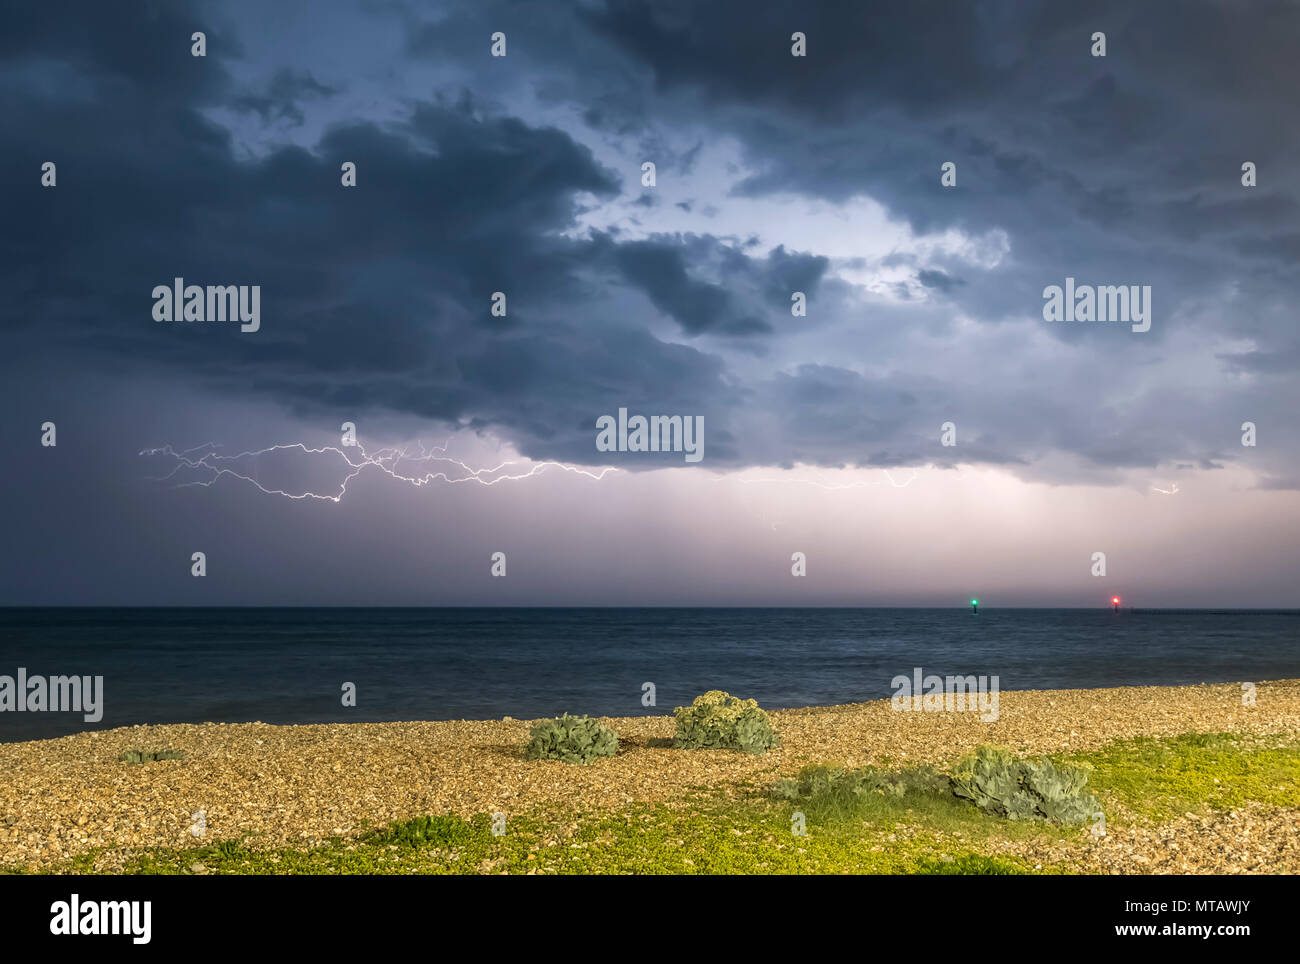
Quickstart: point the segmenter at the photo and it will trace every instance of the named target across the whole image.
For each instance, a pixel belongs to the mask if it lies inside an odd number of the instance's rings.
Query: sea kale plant
[[[1060,764],[1046,759],[1020,759],[1008,750],[984,745],[946,774],[928,764],[897,770],[883,770],[870,766],[853,769],[826,765],[805,766],[796,777],[778,781],[772,788],[773,797],[816,809],[821,816],[858,816],[892,807],[932,809],[936,805],[964,808],[971,802],[988,814],[1015,820],[1041,820],[1070,825],[1084,824],[1101,808],[1096,798],[1084,790],[1090,768],[1085,765]]]
[[[677,707],[674,712],[676,723],[673,745],[678,748],[695,749],[730,749],[760,755],[779,743],[768,716],[753,699],[740,699],[717,689],[698,696],[689,707]]]
[[[597,758],[614,756],[618,748],[618,737],[611,728],[599,720],[585,716],[572,716],[567,713],[558,718],[539,722],[531,731],[530,740],[525,749],[526,759],[557,759],[572,763],[587,763]]]
[[[1042,820],[1069,825],[1086,823],[1100,808],[1097,798],[1084,790],[1090,770],[1086,765],[1059,764],[1047,759],[1020,759],[1006,749],[984,746],[955,766],[951,776],[953,791],[957,796],[971,801],[982,810],[1015,820]]]

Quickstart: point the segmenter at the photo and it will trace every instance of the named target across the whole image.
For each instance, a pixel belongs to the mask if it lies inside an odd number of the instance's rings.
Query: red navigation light
[[[1117,597],[1112,597],[1112,600],[1111,600],[1113,604],[1118,604],[1120,601],[1119,597],[1115,596]]]

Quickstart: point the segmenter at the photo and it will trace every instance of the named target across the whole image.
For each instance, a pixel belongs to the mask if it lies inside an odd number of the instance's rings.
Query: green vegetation
[[[1216,734],[1187,734],[1167,739],[1139,738],[1116,742],[1092,753],[1070,757],[1073,762],[1090,762],[1095,770],[1091,783],[1095,791],[1134,814],[1154,820],[1169,819],[1190,811],[1233,809],[1249,802],[1282,807],[1300,807],[1300,746],[1295,737],[1264,738],[1220,732]]]
[[[464,845],[474,840],[482,828],[457,816],[444,815],[440,816],[420,816],[409,820],[395,822],[384,828],[366,834],[362,838],[365,842],[380,845],[392,845],[410,848],[445,847]]]
[[[942,860],[925,860],[921,862],[917,873],[928,875],[1022,875],[1029,873],[1019,864],[1012,861],[975,855],[964,856],[946,861]]]
[[[1060,839],[1067,831],[1038,823],[1010,823],[1004,818],[978,808],[955,794],[951,777],[928,765],[890,771],[871,767],[852,769],[832,766],[816,765],[803,768],[795,779],[778,781],[771,789],[771,796],[804,813],[810,827],[868,828],[877,833],[919,827],[957,840],[974,841],[989,840]]]
[[[689,807],[632,806],[615,811],[574,816],[556,811],[536,812],[510,818],[504,836],[493,836],[486,814],[467,821],[457,817],[430,819],[447,821],[422,844],[408,820],[356,839],[334,838],[309,849],[257,847],[252,841],[220,843],[186,850],[154,849],[131,855],[125,864],[112,866],[114,872],[137,874],[472,874],[495,873],[594,874],[708,874],[869,873],[889,874],[1030,873],[1034,869],[1022,861],[982,856],[970,844],[919,831],[864,833],[860,826],[839,824],[808,828],[807,836],[793,835],[789,810],[770,800],[752,799],[736,804],[702,801]],[[59,872],[102,873],[106,866],[87,855]]]
[[[233,874],[377,873],[381,874],[580,873],[587,874],[868,873],[891,874],[1007,874],[1068,872],[1071,867],[1004,856],[1007,846],[1042,854],[1058,843],[1083,840],[1087,830],[1036,820],[1008,820],[996,805],[984,810],[954,792],[950,777],[931,767],[897,769],[812,766],[773,786],[747,786],[728,793],[709,787],[691,798],[657,806],[633,805],[589,812],[567,807],[536,808],[509,816],[504,835],[495,837],[487,814],[418,816],[348,838],[335,837],[308,848],[271,847],[254,839],[216,841],[198,848],[100,851],[83,854],[54,869],[58,873]],[[1087,788],[1097,794],[1111,831],[1133,821],[1161,820],[1190,811],[1235,807],[1253,801],[1273,806],[1300,808],[1300,740],[1219,734],[1128,740],[1093,751],[1034,762],[1035,800],[1046,800],[1045,785],[1082,790],[1076,776],[1049,781],[1043,774],[1090,772]],[[979,767],[979,755],[953,770],[996,788],[1000,765]],[[986,790],[991,801],[1003,796]]]
[[[183,759],[185,755],[183,751],[168,749],[149,751],[138,749],[123,751],[118,758],[119,762],[135,764],[166,760],[176,760]]]
[[[598,720],[584,716],[578,717],[566,714],[558,718],[541,722],[532,728],[525,752],[526,759],[556,759],[571,763],[586,764],[597,758],[614,756],[618,749],[618,737],[610,727]]]
[[[905,770],[887,771],[870,766],[857,769],[848,769],[836,766],[812,765],[802,769],[796,778],[778,781],[772,791],[775,798],[796,802],[827,818],[864,817],[916,806],[934,798],[950,794],[950,780],[934,767],[918,767]]]
[[[954,768],[951,779],[953,793],[972,802],[981,809],[1012,820],[1042,820],[1065,825],[1076,825],[1088,822],[1101,809],[1098,800],[1091,794],[1083,792],[1092,767],[1085,763],[1057,763],[1047,759],[1021,759],[1006,749],[983,745]]]
[[[870,766],[852,770],[831,766],[805,766],[796,779],[779,781],[772,789],[775,797],[807,805],[822,816],[871,818],[902,809],[914,810],[945,821],[960,820],[966,815],[959,812],[973,804],[985,813],[1013,820],[1042,820],[1065,825],[1083,824],[1101,808],[1096,798],[1082,792],[1091,768],[1088,764],[1019,759],[1007,750],[986,746],[959,763],[949,777],[930,765],[890,771]]]
[[[778,740],[767,714],[760,708],[755,700],[734,697],[723,691],[713,690],[698,696],[689,707],[675,708],[676,728],[673,744],[676,748],[695,749],[729,749],[760,755],[778,744]]]

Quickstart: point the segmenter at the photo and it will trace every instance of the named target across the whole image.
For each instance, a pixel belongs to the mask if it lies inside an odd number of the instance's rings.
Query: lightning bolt
[[[1176,494],[1180,491],[1176,482],[1173,482],[1170,489],[1166,490],[1154,485],[1151,486],[1152,490],[1158,493],[1168,495]]]
[[[556,461],[507,460],[492,466],[476,468],[464,461],[447,455],[453,436],[444,445],[427,448],[419,441],[404,448],[384,447],[369,453],[357,442],[357,462],[342,448],[334,446],[310,447],[301,442],[277,444],[232,455],[223,455],[216,451],[223,446],[211,441],[179,452],[169,445],[140,450],[139,456],[169,458],[175,461],[172,469],[164,475],[152,477],[154,481],[171,481],[184,471],[200,472],[206,477],[178,482],[176,487],[209,487],[225,476],[252,485],[265,494],[296,500],[309,499],[341,503],[351,481],[368,468],[377,469],[395,480],[419,487],[436,483],[456,484],[471,483],[487,486],[530,478],[550,469],[557,469],[599,481],[618,468],[604,467],[595,470]],[[338,456],[349,467],[333,493],[309,491],[297,493],[266,486],[237,465],[242,460],[277,452],[296,452],[306,456]],[[513,467],[527,465],[527,471],[514,471]]]

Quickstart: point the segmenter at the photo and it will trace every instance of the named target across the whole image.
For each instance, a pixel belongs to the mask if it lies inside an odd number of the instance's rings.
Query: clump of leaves
[[[972,801],[980,809],[1014,820],[1042,820],[1069,825],[1086,823],[1100,808],[1097,798],[1084,790],[1091,768],[1084,764],[1064,764],[1045,759],[1020,759],[1009,750],[983,745],[955,767],[951,777],[954,795]]]
[[[177,760],[185,758],[184,751],[168,749],[150,751],[139,749],[133,749],[122,752],[118,758],[119,762],[136,764],[166,760]]]
[[[364,836],[366,840],[378,844],[388,844],[419,849],[435,847],[451,847],[470,843],[477,835],[476,829],[469,821],[454,815],[422,816],[403,821],[398,821]]]
[[[779,741],[768,716],[753,699],[741,699],[719,690],[713,690],[696,697],[691,706],[675,708],[676,729],[673,744],[676,748],[697,749],[728,749],[760,754],[776,746]]]
[[[566,713],[558,718],[540,722],[532,728],[529,742],[525,748],[526,759],[556,759],[571,763],[585,764],[597,758],[614,756],[618,748],[618,735],[608,726],[599,720],[585,716],[573,716]]]
[[[243,846],[238,840],[219,840],[215,845],[215,850],[218,855],[226,859],[234,859],[242,854]]]
[[[854,769],[823,765],[811,765],[803,768],[795,778],[778,781],[773,787],[773,794],[780,799],[821,804],[844,809],[873,794],[902,798],[913,794],[942,795],[950,792],[950,778],[931,766],[920,766],[903,770],[886,771],[870,766]]]

